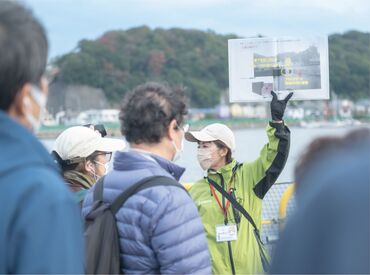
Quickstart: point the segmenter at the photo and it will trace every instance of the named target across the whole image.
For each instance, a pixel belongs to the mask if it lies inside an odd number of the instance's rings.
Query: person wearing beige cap
[[[125,149],[125,143],[123,140],[107,138],[103,138],[100,132],[88,127],[79,126],[75,126],[67,129],[58,136],[53,147],[52,154],[57,163],[60,165],[65,180],[72,191],[75,192],[76,200],[81,204],[86,193],[99,178],[108,172],[108,166],[112,156],[112,152]]]
[[[289,153],[290,131],[282,120],[286,105],[292,93],[282,100],[278,100],[277,95],[272,91],[271,112],[272,120],[267,127],[268,142],[262,149],[260,155],[255,161],[247,163],[239,163],[232,157],[232,153],[236,148],[235,138],[233,133],[226,125],[218,123],[211,124],[198,131],[190,131],[185,134],[185,140],[198,143],[198,151],[197,155],[200,166],[207,172],[206,176],[195,183],[191,188],[190,193],[197,206],[206,232],[211,258],[213,274],[253,274],[266,272],[269,265],[269,258],[260,238],[262,200],[279,175],[285,165]]]

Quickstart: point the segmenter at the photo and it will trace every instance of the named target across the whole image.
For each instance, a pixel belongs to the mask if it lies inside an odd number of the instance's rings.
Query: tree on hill
[[[166,30],[159,28],[152,30],[146,26],[142,26],[123,31],[109,31],[96,40],[81,40],[78,45],[77,50],[57,58],[55,62],[61,71],[59,80],[67,84],[81,84],[103,89],[109,101],[114,104],[120,101],[125,93],[137,85],[147,81],[163,81],[175,86],[181,85],[186,87],[192,107],[211,107],[218,104],[221,92],[228,88],[228,68],[227,39],[236,38],[236,35],[220,35],[210,31],[189,30],[174,28]],[[331,88],[340,96],[355,99],[368,97],[369,87],[369,57],[370,53],[369,44],[369,33],[351,31],[342,35],[336,34],[329,37],[330,75]]]
[[[370,89],[369,85],[370,65],[370,34],[356,31],[349,31],[342,35],[338,34],[331,35],[329,38],[329,55],[330,77],[330,86],[339,96],[356,100],[363,98],[369,98],[369,93]]]

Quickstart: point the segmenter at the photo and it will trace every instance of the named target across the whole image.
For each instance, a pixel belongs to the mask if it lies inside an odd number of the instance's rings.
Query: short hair
[[[47,61],[48,43],[44,28],[42,26],[34,16],[30,10],[13,1],[0,0],[0,5],[0,96],[0,109],[6,111],[10,108],[17,94],[24,84],[29,83],[39,84],[41,78],[45,70]]]
[[[119,117],[121,124],[121,132],[129,143],[159,143],[164,136],[171,121],[175,119],[179,127],[184,122],[184,117],[187,113],[187,106],[183,88],[176,88],[172,89],[167,85],[154,82],[149,82],[142,85],[137,86],[134,90],[127,94],[124,98]]]

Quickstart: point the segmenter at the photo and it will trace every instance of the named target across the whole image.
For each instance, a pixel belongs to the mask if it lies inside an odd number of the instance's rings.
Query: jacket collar
[[[231,162],[222,167],[216,171],[212,170],[208,170],[207,176],[213,180],[215,180],[217,183],[219,180],[219,175],[223,175],[222,176],[226,182],[230,180],[233,172],[233,170],[237,163],[237,162],[235,159]]]
[[[0,110],[0,144],[2,152],[0,156],[0,172],[5,171],[26,165],[33,164],[37,164],[49,166],[57,171],[57,167],[50,155],[43,145],[37,139],[33,133],[13,119],[6,113]]]
[[[185,168],[178,165],[173,162],[166,159],[157,155],[142,151],[135,150],[131,150],[127,152],[116,152],[114,161],[113,165],[114,169],[124,171],[134,170],[147,168],[150,169],[162,168],[164,170],[172,176],[178,181],[185,171]]]

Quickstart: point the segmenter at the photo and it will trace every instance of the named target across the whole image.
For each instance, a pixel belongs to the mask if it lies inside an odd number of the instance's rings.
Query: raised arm
[[[290,146],[290,131],[288,127],[284,125],[283,116],[287,103],[293,94],[291,92],[284,100],[278,100],[276,94],[272,91],[271,112],[272,120],[267,127],[268,142],[261,150],[259,158],[250,163],[246,163],[242,166],[246,173],[251,174],[253,179],[253,190],[257,196],[261,199],[263,198],[279,176],[284,167],[288,157]]]

